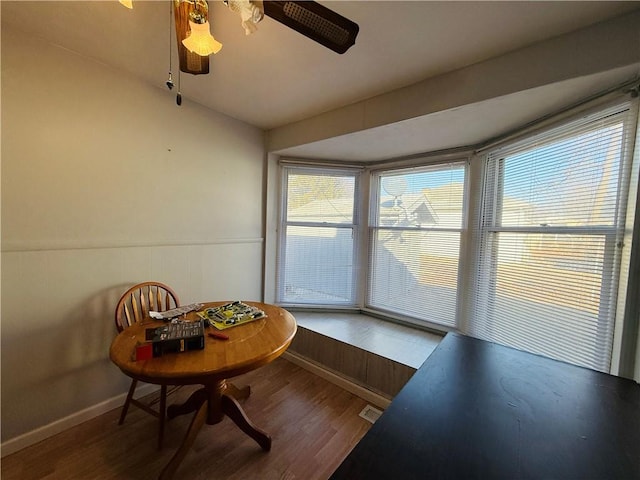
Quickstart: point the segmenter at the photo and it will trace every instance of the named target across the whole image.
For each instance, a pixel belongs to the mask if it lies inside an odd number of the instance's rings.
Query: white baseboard
[[[380,408],[385,409],[389,406],[392,400],[357,384],[297,354],[287,350],[282,356],[287,360],[336,385]]]
[[[0,446],[0,457],[6,456],[32,445],[100,415],[122,406],[127,394],[122,394],[53,422],[49,424],[3,442]],[[159,385],[145,384],[141,384],[136,390],[136,398],[148,395],[159,389]]]
[[[8,440],[0,444],[0,458],[9,455],[98,416],[121,406],[127,394],[122,394],[53,422],[49,424]],[[376,406],[383,409],[387,408],[391,400],[359,385],[316,364],[292,352],[285,352],[282,357],[297,365],[342,388]],[[143,384],[136,391],[136,397],[141,397],[153,393],[159,388],[157,385]]]

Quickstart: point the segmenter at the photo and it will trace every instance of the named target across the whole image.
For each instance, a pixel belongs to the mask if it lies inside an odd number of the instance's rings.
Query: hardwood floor
[[[271,451],[266,453],[250,438],[244,434],[227,418],[217,425],[203,427],[190,451],[176,473],[176,479],[291,480],[326,480],[370,427],[370,423],[358,416],[367,402],[281,358],[257,370],[232,380],[238,386],[251,385],[252,392],[249,398],[241,402],[248,416],[255,424],[269,433],[273,440]],[[76,479],[155,479],[170,459],[186,432],[191,416],[179,417],[168,422],[165,431],[165,447],[160,451],[156,450],[157,426],[156,419],[132,406],[123,426],[117,426],[120,409],[114,410],[2,459],[1,464],[1,480]],[[188,387],[170,397],[169,403],[185,399],[194,388]]]

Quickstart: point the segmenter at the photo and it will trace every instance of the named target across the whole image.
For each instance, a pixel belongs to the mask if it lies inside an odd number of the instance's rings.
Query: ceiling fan
[[[223,0],[224,4],[240,15],[247,36],[257,30],[257,25],[266,15],[339,54],[346,52],[354,43],[360,28],[356,23],[312,0],[297,1],[293,0],[278,1],[274,0]],[[223,46],[211,35],[209,21],[209,0],[171,0],[170,19],[175,25],[175,29],[179,62],[177,104],[181,106],[182,100],[180,89],[180,72],[196,75],[209,74],[209,55],[217,53]],[[170,48],[169,59],[169,75],[165,85],[171,90],[174,85],[172,77]],[[119,0],[121,4],[130,9],[134,8],[132,0]]]
[[[314,1],[309,0],[297,1],[291,0],[283,1],[267,0],[263,1],[249,0],[223,0],[224,4],[241,15],[243,25],[247,34],[257,30],[256,26],[265,15],[296,31],[339,54],[346,52],[354,43],[360,28],[356,23]],[[208,17],[208,0],[173,0],[176,32],[178,47],[180,71],[196,75],[209,73],[209,54],[198,54],[188,49],[183,42],[196,25],[205,23]]]
[[[346,52],[355,42],[359,29],[357,24],[322,5],[314,1],[263,1],[264,13],[268,16],[332,50],[340,54]]]

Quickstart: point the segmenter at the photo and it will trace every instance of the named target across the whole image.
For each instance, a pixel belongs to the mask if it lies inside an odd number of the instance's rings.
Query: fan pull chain
[[[171,49],[172,37],[172,19],[173,13],[172,11],[173,7],[172,2],[169,2],[169,46],[169,74],[167,82],[166,80],[166,85],[170,91],[174,85],[172,78],[172,53]]]
[[[180,81],[181,77],[180,68],[178,71],[178,90],[176,98],[176,102],[179,107],[182,103],[182,98],[180,88]]]

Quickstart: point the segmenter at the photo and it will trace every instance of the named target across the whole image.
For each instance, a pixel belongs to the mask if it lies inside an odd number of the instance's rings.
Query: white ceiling
[[[239,17],[220,1],[210,0],[210,17],[213,35],[224,44],[222,51],[211,58],[211,74],[198,76],[181,74],[181,93],[184,98],[266,130],[282,126],[502,54],[640,8],[640,2],[591,1],[583,2],[532,2],[326,1],[320,3],[360,24],[360,31],[354,46],[341,56],[267,17],[259,24],[257,33],[245,37]],[[169,44],[174,52],[173,77],[177,80],[174,39],[170,44],[170,1],[134,1],[134,10],[128,10],[115,1],[14,2],[2,0],[2,26],[11,25],[82,55],[124,71],[167,91],[168,102],[176,95],[165,88],[169,67]],[[467,115],[493,116],[500,123],[500,109],[529,112],[504,121],[503,130],[517,121],[527,121],[583,94],[590,94],[596,86],[607,86],[634,73],[632,68],[596,77],[572,81],[549,92],[541,91],[506,97],[475,106],[467,112],[457,111],[450,119],[438,114],[412,122],[404,122],[341,138],[319,142],[284,152],[301,156],[366,160],[441,148],[476,143],[497,133],[498,129],[486,122],[463,138],[448,134],[445,127]],[[426,127],[438,133],[439,143],[417,143],[414,133]],[[405,151],[381,152],[387,135],[404,139]]]
[[[593,93],[602,92],[637,76],[640,72],[640,65],[636,64],[601,73],[582,77],[499,97],[449,110],[413,118],[407,120],[288,148],[280,149],[276,153],[287,157],[368,163],[463,147],[476,147],[553,113],[580,102]]]

